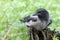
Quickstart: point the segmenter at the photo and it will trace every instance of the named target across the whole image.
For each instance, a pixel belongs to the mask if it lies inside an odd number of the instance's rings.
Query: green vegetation
[[[37,9],[40,8],[44,8],[49,11],[50,16],[53,21],[53,23],[48,27],[52,29],[50,30],[56,29],[56,31],[59,31],[60,29],[60,0],[0,0],[0,39],[3,40],[3,39],[6,40],[28,40],[27,32],[28,28],[18,20],[32,13]],[[53,39],[56,40],[58,39],[54,37]]]

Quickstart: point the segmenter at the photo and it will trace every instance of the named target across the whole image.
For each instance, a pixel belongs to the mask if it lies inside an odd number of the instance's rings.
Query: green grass
[[[53,23],[48,27],[52,29],[50,30],[56,29],[56,31],[59,31],[60,29],[60,0],[0,0],[0,39],[3,38],[5,39],[3,40],[28,40],[27,32],[28,28],[18,20],[32,13],[37,9],[40,8],[44,8],[49,11],[50,16],[53,21]],[[53,39],[56,40],[55,36]],[[8,32],[9,33],[6,32],[7,30]],[[7,36],[7,34],[8,34],[8,35]]]

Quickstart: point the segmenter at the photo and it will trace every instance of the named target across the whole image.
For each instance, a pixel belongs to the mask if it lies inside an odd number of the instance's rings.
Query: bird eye
[[[32,19],[32,21],[36,22],[38,20],[36,19]]]
[[[41,13],[39,10],[37,13]]]

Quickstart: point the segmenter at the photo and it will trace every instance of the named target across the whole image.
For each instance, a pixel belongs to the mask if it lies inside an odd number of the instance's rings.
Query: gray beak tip
[[[24,19],[20,19],[21,22],[25,22]]]

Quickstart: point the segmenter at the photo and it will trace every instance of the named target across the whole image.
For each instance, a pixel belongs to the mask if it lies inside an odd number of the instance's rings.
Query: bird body
[[[25,23],[25,25],[31,28],[35,28],[36,30],[40,30],[45,29],[48,25],[49,24],[51,23],[51,19],[50,19],[48,11],[42,8],[41,8],[37,10],[35,10],[37,11],[32,14],[22,19],[21,21]]]

